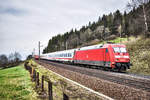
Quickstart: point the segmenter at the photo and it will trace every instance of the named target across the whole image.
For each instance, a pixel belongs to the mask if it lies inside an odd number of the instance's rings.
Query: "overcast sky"
[[[45,46],[47,45],[48,41],[51,37],[56,35],[58,34],[62,34],[65,32],[69,31],[73,28],[78,28],[78,29],[82,26],[88,24],[89,21],[95,21],[99,18],[98,17],[111,12],[115,12],[118,9],[122,11],[123,11],[128,0],[0,0],[0,54],[8,54],[16,51],[22,54],[23,58],[25,57],[33,51],[33,48],[35,48],[37,53],[38,41],[41,41],[41,44]]]

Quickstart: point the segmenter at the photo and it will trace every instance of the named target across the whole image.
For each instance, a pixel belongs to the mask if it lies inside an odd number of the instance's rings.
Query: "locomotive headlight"
[[[112,64],[115,64],[115,62],[112,62]]]

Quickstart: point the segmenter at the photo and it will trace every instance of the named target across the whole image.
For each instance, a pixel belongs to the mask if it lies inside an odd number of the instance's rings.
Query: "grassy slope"
[[[131,62],[133,65],[130,70],[128,70],[129,72],[134,73],[143,74],[150,75],[150,40],[149,38],[145,39],[146,38],[139,37],[137,40],[126,43],[128,51],[130,54]]]
[[[31,81],[29,73],[23,68],[23,65],[19,65],[21,66],[17,66],[12,68],[4,69],[0,69],[0,100],[37,100],[36,95],[36,93],[34,91],[32,87],[33,87],[33,83]]]

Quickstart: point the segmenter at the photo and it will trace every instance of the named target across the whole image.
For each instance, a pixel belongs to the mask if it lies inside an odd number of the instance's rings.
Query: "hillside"
[[[118,9],[116,12],[105,15],[105,13],[102,17],[100,16],[97,22],[89,22],[88,25],[83,26],[82,28],[78,30],[76,29],[72,29],[72,30],[61,35],[60,34],[56,36],[51,38],[48,43],[47,47],[43,50],[43,53],[45,53],[63,50],[68,49],[70,49],[84,46],[91,45],[99,43],[103,41],[114,39],[117,37],[122,37],[137,36],[141,34],[144,34],[145,28],[144,19],[143,17],[142,6],[140,6],[137,8],[132,9],[129,13],[124,12],[123,15]],[[148,26],[149,32],[150,30],[150,2],[145,5],[147,17]]]
[[[133,39],[133,41],[131,41],[127,43],[126,43],[128,51],[130,54],[131,64],[132,62],[133,66],[132,65],[130,70],[128,70],[128,72],[135,73],[150,75],[150,38],[144,39],[146,38],[141,37],[137,37],[139,38]]]

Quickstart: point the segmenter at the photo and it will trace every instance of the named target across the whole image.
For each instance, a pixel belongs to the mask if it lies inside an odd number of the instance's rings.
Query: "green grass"
[[[97,44],[104,44],[108,42],[116,43],[120,43],[125,42],[129,39],[125,38],[122,38],[118,37],[116,39],[104,41]]]
[[[19,65],[21,66],[17,66],[12,68],[2,69],[0,69],[0,100],[37,100],[36,95],[37,95],[35,91],[34,91],[32,87],[33,87],[34,84],[32,82],[30,78],[29,72],[24,69],[23,65]]]
[[[125,41],[127,41],[127,38],[123,38],[117,37],[116,39],[112,40],[111,40],[108,42],[119,43]]]

